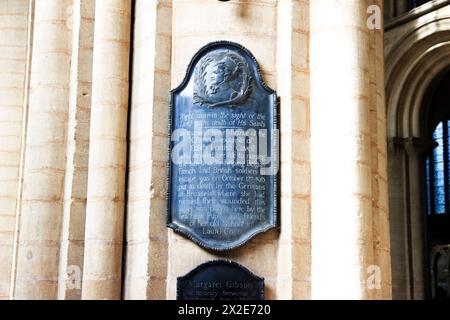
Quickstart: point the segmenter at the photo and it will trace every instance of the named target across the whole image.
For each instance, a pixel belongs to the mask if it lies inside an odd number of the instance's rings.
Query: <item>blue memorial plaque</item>
[[[181,85],[171,92],[169,131],[168,198],[168,226],[177,232],[186,236],[204,248],[219,251],[230,250],[241,246],[257,235],[278,227],[277,211],[278,205],[278,159],[279,155],[277,117],[277,94],[263,82],[257,62],[251,53],[241,45],[225,41],[221,41],[206,45],[194,56],[188,68],[186,76]]]
[[[264,279],[257,276],[239,264],[229,261],[212,261],[199,266],[183,277],[177,278],[177,300],[229,300],[240,301],[251,300],[256,301],[265,299],[264,286]]]

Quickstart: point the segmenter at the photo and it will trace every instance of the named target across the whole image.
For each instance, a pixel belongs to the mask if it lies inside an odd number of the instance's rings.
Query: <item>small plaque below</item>
[[[255,275],[247,269],[236,263],[228,261],[213,261],[199,266],[184,277],[179,277],[177,283],[177,300],[264,300],[264,279]]]

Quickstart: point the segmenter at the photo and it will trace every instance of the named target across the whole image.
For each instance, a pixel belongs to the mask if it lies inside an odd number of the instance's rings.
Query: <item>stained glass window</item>
[[[450,150],[449,146],[450,136],[450,120],[445,121],[440,123],[433,132],[434,149],[431,155],[426,160],[426,174],[427,196],[427,210],[428,214],[435,214],[440,215],[449,213],[450,203],[449,181],[450,173],[449,158],[450,160]]]
[[[426,180],[427,198],[427,214],[430,215],[432,214],[431,195],[431,191],[430,188],[431,188],[430,169],[430,158],[427,158],[426,161]]]
[[[433,180],[434,192],[435,209],[435,213],[440,214],[445,213],[446,207],[445,182],[444,150],[443,127],[442,122],[436,129],[433,135],[433,138],[436,144],[433,154],[434,176]]]

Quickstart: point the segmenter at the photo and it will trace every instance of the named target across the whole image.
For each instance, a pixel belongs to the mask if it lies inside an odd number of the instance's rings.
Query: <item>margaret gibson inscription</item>
[[[177,283],[177,300],[183,300],[264,300],[264,279],[257,276],[242,266],[234,262],[228,261],[212,261],[199,266],[184,277],[179,277]]]

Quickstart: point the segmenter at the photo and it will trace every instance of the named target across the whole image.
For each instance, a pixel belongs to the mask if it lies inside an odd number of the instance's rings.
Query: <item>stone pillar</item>
[[[131,0],[96,0],[94,49],[90,141],[88,189],[87,198],[85,244],[84,271],[82,289],[82,299],[121,299],[121,284],[124,217],[125,178],[127,147],[126,143],[127,133],[130,46]]]
[[[400,300],[421,300],[426,298],[426,277],[429,273],[425,268],[426,256],[427,252],[424,240],[426,233],[424,222],[424,213],[426,209],[424,190],[425,181],[423,172],[425,156],[433,151],[433,142],[427,139],[413,138],[392,138],[389,147],[389,171],[391,182],[390,198],[391,202],[391,226],[392,248],[393,298]]]
[[[408,12],[408,0],[386,0],[388,1],[384,1],[384,5],[385,9],[384,12],[384,16],[387,22],[388,22],[405,13]]]
[[[66,151],[67,121],[69,106],[69,92],[71,45],[71,36],[68,20],[68,9],[72,1],[66,0],[36,0],[33,44],[28,123],[23,180],[23,191],[17,262],[17,271],[15,277],[15,299],[55,299],[57,295],[58,267],[60,248]]]
[[[70,104],[68,124],[67,155],[64,195],[64,204],[62,237],[58,289],[58,299],[81,299],[81,285],[84,249],[85,221],[88,169],[89,133],[92,75],[95,0],[75,0],[71,9],[73,38],[72,43],[73,48],[71,61],[70,98]]]
[[[390,233],[389,210],[388,187],[387,150],[387,137],[386,100],[384,82],[384,72],[385,68],[384,59],[384,34],[383,29],[374,29],[369,31],[370,50],[369,55],[370,63],[369,67],[370,79],[370,94],[369,98],[370,112],[370,131],[372,178],[372,198],[373,240],[374,260],[373,264],[381,272],[380,287],[371,289],[372,299],[392,299],[392,280],[390,250]],[[383,10],[383,0],[372,0],[369,5],[376,5]],[[372,267],[371,273],[376,272]]]
[[[385,1],[384,8],[384,17],[386,22],[388,22],[395,18],[395,1],[393,0],[388,0],[390,1]]]
[[[406,209],[407,203],[405,189],[405,180],[408,175],[405,170],[405,152],[403,144],[396,141],[398,139],[391,139],[389,146],[389,153],[388,155],[390,187],[389,193],[390,215],[390,228],[391,248],[392,270],[392,291],[393,299],[398,300],[405,300],[410,299],[410,292],[409,287],[410,279],[410,274],[408,266],[408,231]]]
[[[126,226],[126,246],[124,292],[124,299],[164,299],[166,295],[167,258],[166,200],[165,195],[166,188],[167,132],[171,61],[172,0],[137,0],[135,8],[134,38],[133,45],[133,70],[130,117],[130,123],[127,208]]]
[[[408,0],[395,0],[395,17],[401,16],[403,14],[407,13],[409,8],[408,5]]]
[[[425,276],[429,274],[425,267],[428,257],[426,257],[427,251],[425,244],[426,235],[424,221],[424,214],[426,211],[426,205],[423,186],[425,185],[423,170],[424,166],[424,155],[433,150],[432,143],[417,139],[407,139],[405,142],[405,169],[407,170],[406,185],[406,198],[407,204],[406,209],[407,225],[409,228],[407,251],[408,249],[408,265],[410,276],[409,289],[410,299],[415,300],[421,300],[426,299],[426,281]]]
[[[309,73],[309,6],[308,2],[286,0],[278,2],[277,65],[278,94],[280,99],[281,159],[281,230],[277,261],[277,299],[311,299],[311,200],[310,194],[311,174],[310,151],[310,134]]]
[[[384,84],[383,75],[371,76],[375,64],[371,62],[371,38],[367,23],[367,10],[372,1],[342,0],[335,1],[319,0],[311,2],[311,135],[312,189],[312,299],[369,299],[377,297],[376,289],[372,291],[367,281],[372,274],[368,270],[382,271],[386,266],[386,262],[381,266],[377,265],[374,241],[377,232],[374,228],[374,197],[378,191],[380,199],[385,199],[388,193],[385,187],[375,192],[373,188],[373,175],[385,168],[385,157],[378,157],[377,147],[383,150],[385,143],[380,144],[372,138],[387,139],[384,130],[371,131],[370,110],[382,110],[383,102],[372,93],[382,92]],[[387,208],[376,212],[375,220],[386,220]],[[382,46],[382,42],[377,41],[375,47]],[[373,153],[377,159],[373,161]]]
[[[20,184],[22,143],[22,133],[24,124],[23,117],[26,110],[26,100],[28,88],[29,52],[30,48],[28,39],[31,31],[31,22],[32,2],[28,0],[6,0],[0,2],[0,117],[0,300],[10,298],[11,275],[14,252],[14,237],[16,226],[16,209],[19,202],[19,196],[17,192]]]

